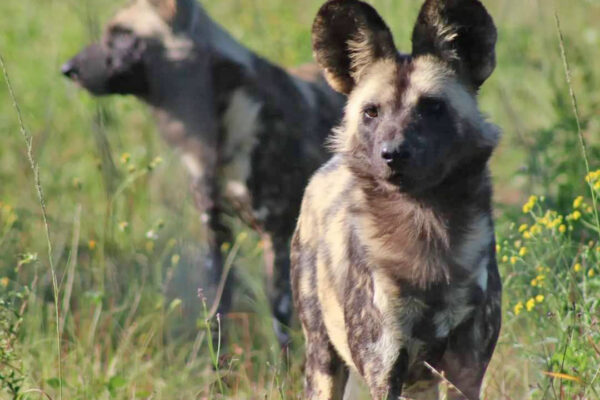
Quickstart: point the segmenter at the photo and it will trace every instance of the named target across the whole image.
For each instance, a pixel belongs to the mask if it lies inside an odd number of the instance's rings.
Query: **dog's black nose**
[[[391,167],[395,167],[410,158],[410,152],[403,146],[394,146],[390,144],[386,143],[382,146],[381,157],[385,160],[386,164]]]
[[[77,68],[72,61],[67,61],[61,68],[61,73],[65,76],[72,79],[77,76],[78,72]]]

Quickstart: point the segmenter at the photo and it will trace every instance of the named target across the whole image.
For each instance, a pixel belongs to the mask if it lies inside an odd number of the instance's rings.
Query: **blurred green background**
[[[237,312],[229,317],[240,327],[230,340],[229,356],[215,368],[216,353],[208,348],[201,301],[195,291],[203,284],[196,268],[201,259],[201,223],[192,203],[187,176],[174,150],[162,141],[147,107],[132,97],[93,98],[60,75],[60,66],[83,46],[100,36],[104,22],[124,3],[119,0],[5,0],[0,3],[0,53],[4,59],[27,127],[33,138],[33,150],[47,202],[54,262],[59,285],[62,372],[58,373],[54,309],[46,240],[32,173],[27,161],[25,145],[4,80],[0,86],[0,293],[0,370],[1,398],[39,398],[38,388],[53,397],[74,399],[119,398],[296,398],[301,388],[301,348],[282,358],[271,331],[262,273],[261,248],[257,238],[240,226],[241,235],[226,251],[235,256],[240,282]],[[596,0],[484,0],[498,27],[497,69],[479,95],[482,109],[503,131],[502,143],[492,161],[499,243],[524,221],[521,206],[531,194],[543,196],[545,206],[563,214],[570,212],[575,195],[587,195],[582,158],[560,51],[554,13],[560,17],[584,134],[589,145],[592,168],[597,168],[600,131],[600,3]],[[585,371],[566,370],[564,356],[560,372],[581,380],[557,379],[541,373],[553,367],[553,354],[563,351],[561,333],[578,331],[570,323],[541,328],[546,311],[517,320],[513,298],[529,281],[520,286],[507,283],[505,328],[486,388],[486,398],[573,398],[582,394],[596,399],[598,354],[585,336],[574,364],[586,358]],[[202,2],[211,16],[244,44],[278,65],[293,66],[311,61],[309,28],[321,0],[224,0]],[[410,34],[421,0],[377,0],[371,2],[386,19],[401,50],[410,51]],[[581,254],[578,245],[594,238],[594,229],[570,237],[564,257],[574,260]],[[593,302],[585,311],[592,342],[598,347],[598,304]],[[519,263],[502,262],[505,281],[513,276],[522,259],[522,268],[540,266],[522,256]],[[570,322],[571,286],[555,298],[568,304],[563,317]],[[556,329],[556,341],[539,346]]]

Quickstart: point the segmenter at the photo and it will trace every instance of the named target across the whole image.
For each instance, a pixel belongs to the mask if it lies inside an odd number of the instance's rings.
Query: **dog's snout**
[[[392,167],[396,167],[398,166],[410,158],[410,152],[405,146],[401,146],[390,143],[384,143],[381,152],[381,156],[388,166]]]
[[[61,69],[61,73],[65,76],[72,79],[76,77],[78,73],[77,67],[76,67],[75,63],[71,60],[62,65]]]

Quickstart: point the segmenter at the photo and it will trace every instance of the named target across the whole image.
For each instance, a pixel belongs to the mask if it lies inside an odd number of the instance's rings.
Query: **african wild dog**
[[[330,89],[324,79],[307,68],[301,68],[295,76],[261,58],[237,42],[209,16],[195,0],[133,0],[118,12],[108,24],[101,42],[90,45],[63,66],[63,73],[95,95],[132,94],[150,105],[166,140],[181,151],[182,158],[192,177],[196,203],[208,221],[212,264],[211,275],[216,283],[221,278],[222,267],[221,244],[231,241],[231,229],[223,220],[223,213],[236,215],[271,239],[274,250],[274,274],[272,296],[275,315],[284,324],[288,324],[292,309],[289,279],[289,239],[292,235],[304,188],[310,176],[328,157],[323,144],[333,125],[340,121],[344,100],[343,96]],[[226,290],[221,305],[221,313],[229,308],[231,290]]]
[[[357,0],[331,0],[321,7],[313,26],[313,44],[315,56],[333,87],[349,96],[344,119],[333,139],[334,157],[315,174],[305,192],[299,220],[292,242],[292,283],[294,298],[306,340],[306,398],[339,399],[350,370],[363,377],[374,399],[423,398],[438,398],[438,380],[424,362],[443,373],[469,400],[478,398],[482,380],[499,334],[501,319],[501,283],[495,259],[495,244],[491,205],[491,186],[487,164],[499,137],[498,129],[484,120],[475,101],[479,87],[495,69],[496,30],[492,19],[478,0],[425,0],[414,28],[412,55],[399,55],[387,25],[370,5]],[[464,397],[453,388],[452,398]]]

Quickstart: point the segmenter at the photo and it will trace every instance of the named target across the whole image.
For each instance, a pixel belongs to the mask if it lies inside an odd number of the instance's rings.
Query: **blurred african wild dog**
[[[306,397],[312,399],[340,399],[349,371],[363,377],[374,399],[438,398],[438,378],[425,363],[442,373],[461,392],[451,389],[451,398],[477,399],[486,368],[494,350],[501,323],[501,283],[496,263],[488,161],[500,137],[497,128],[485,121],[476,103],[478,89],[494,70],[496,31],[492,18],[478,0],[426,0],[417,19],[412,38],[413,49],[410,55],[399,54],[387,25],[370,5],[357,0],[330,0],[320,9],[313,26],[313,52],[332,86],[349,97],[344,119],[331,142],[336,155],[313,176],[305,193],[299,220],[292,242],[292,282],[294,297],[306,340]]]
[[[62,73],[95,95],[128,94],[136,96],[151,106],[160,129],[166,140],[180,150],[182,159],[192,177],[196,203],[208,223],[211,254],[210,274],[216,285],[222,275],[221,244],[231,241],[231,229],[223,220],[223,213],[236,215],[271,239],[274,251],[273,306],[277,318],[287,325],[292,308],[289,281],[289,239],[293,232],[304,188],[310,176],[328,157],[323,142],[333,126],[340,120],[345,99],[327,85],[318,68],[303,67],[292,74],[258,56],[237,42],[205,12],[195,0],[133,0],[118,12],[107,25],[100,43],[91,44],[63,66]],[[231,289],[228,284],[221,303],[221,313],[229,308]]]

